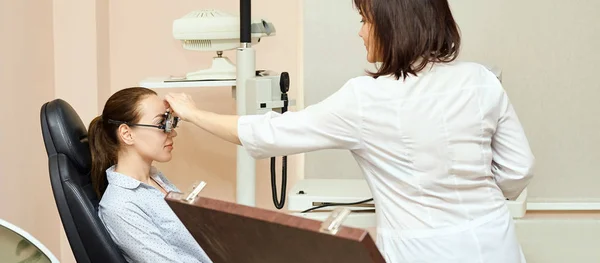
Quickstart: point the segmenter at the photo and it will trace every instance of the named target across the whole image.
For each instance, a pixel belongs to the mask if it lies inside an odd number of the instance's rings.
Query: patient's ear
[[[133,139],[133,135],[131,129],[132,128],[125,124],[121,124],[123,125],[120,125],[117,131],[117,134],[120,140],[126,145],[133,145],[134,141]]]

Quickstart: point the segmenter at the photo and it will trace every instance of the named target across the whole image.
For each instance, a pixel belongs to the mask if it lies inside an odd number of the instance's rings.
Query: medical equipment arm
[[[497,127],[492,139],[492,147],[493,157],[492,170],[495,180],[507,199],[512,200],[516,199],[527,186],[532,178],[535,159],[531,151],[526,135],[515,111],[508,98],[507,94],[503,92],[500,109],[500,116]]]

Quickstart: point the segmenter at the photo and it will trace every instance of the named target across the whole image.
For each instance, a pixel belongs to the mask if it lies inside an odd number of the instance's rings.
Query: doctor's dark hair
[[[120,141],[117,135],[117,130],[120,125],[108,122],[108,120],[118,121],[132,123],[137,123],[141,117],[140,114],[140,104],[142,100],[157,93],[147,88],[137,87],[133,87],[120,90],[112,95],[107,101],[101,115],[93,119],[90,124],[88,130],[88,140],[91,152],[92,163],[91,168],[91,178],[94,189],[99,198],[102,196],[108,185],[106,175],[106,170],[117,162],[118,153],[120,149]]]
[[[371,25],[371,38],[373,38],[375,56],[381,60],[381,65],[376,72],[368,72],[369,75],[375,78],[392,74],[396,79],[405,78],[409,75],[415,75],[426,67],[429,62],[445,63],[454,61],[457,57],[460,49],[461,38],[459,28],[453,17],[450,7],[447,0],[353,0],[355,6]]]

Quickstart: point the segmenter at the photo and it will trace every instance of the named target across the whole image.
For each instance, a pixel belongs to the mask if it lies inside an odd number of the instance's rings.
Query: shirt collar
[[[134,189],[141,185],[141,182],[129,176],[116,172],[116,165],[113,165],[106,170],[107,177],[108,183],[124,188],[129,189]],[[150,170],[151,177],[160,177],[162,180],[162,175],[153,165]]]

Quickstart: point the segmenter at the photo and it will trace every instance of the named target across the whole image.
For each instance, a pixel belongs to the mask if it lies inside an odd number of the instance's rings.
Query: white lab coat
[[[287,155],[324,149],[349,149],[361,168],[373,194],[377,220],[377,245],[387,262],[468,263],[525,263],[516,235],[512,219],[506,206],[505,197],[515,199],[531,180],[534,159],[523,129],[506,93],[495,75],[479,64],[463,62],[431,66],[417,77],[411,76],[404,81],[388,77],[373,78],[364,76],[351,79],[338,91],[323,101],[298,112],[276,113],[241,117],[238,123],[239,138],[247,151],[255,158]]]

